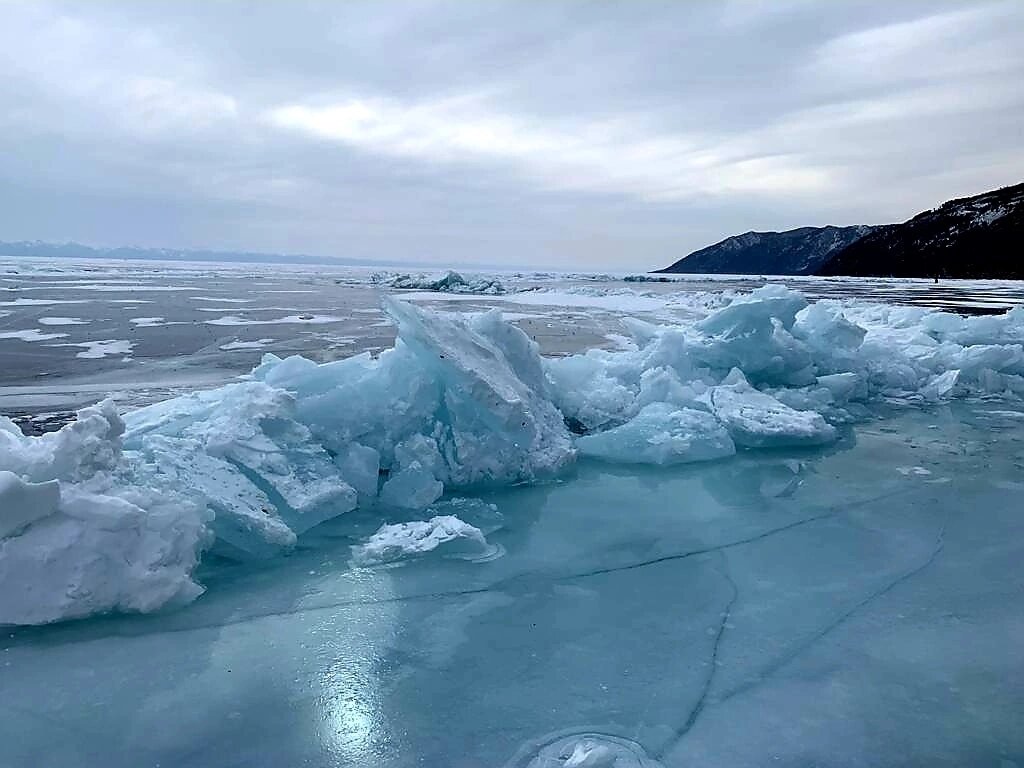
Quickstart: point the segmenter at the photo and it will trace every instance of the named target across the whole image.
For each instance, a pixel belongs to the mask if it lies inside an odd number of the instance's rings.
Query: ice
[[[413,461],[399,470],[386,481],[381,489],[380,498],[384,504],[407,509],[423,509],[441,497],[445,486],[431,471],[425,468],[417,461]]]
[[[501,282],[494,278],[481,277],[466,279],[460,272],[448,271],[443,276],[435,277],[424,275],[377,273],[371,276],[372,282],[401,290],[421,290],[459,294],[500,295],[507,291]]]
[[[24,437],[13,423],[0,419],[0,465],[2,469],[0,543],[0,580],[9,587],[0,594],[0,623],[37,624],[113,610],[146,611],[193,599],[203,591],[191,578],[208,535],[202,510],[174,488],[162,494],[134,483],[132,477],[121,474],[123,422],[110,403],[81,411],[77,421],[56,432],[37,437]]]
[[[600,433],[579,438],[577,444],[581,454],[611,462],[627,464],[640,463],[664,465],[712,460],[734,455],[735,445],[720,421],[710,413],[689,408],[676,408],[666,403],[652,403],[644,408],[626,424]]]
[[[9,421],[0,422],[0,460],[6,508],[0,562],[7,584],[35,583],[31,601],[16,587],[0,603],[0,623],[45,623],[108,611],[150,611],[198,596],[203,575],[195,569],[205,553],[232,561],[261,560],[298,549],[303,537],[350,514],[360,521],[418,514],[455,493],[489,494],[497,488],[560,478],[578,452],[608,463],[665,465],[720,460],[715,466],[731,464],[734,451],[806,449],[835,444],[839,425],[856,424],[884,402],[945,406],[963,397],[1017,398],[1024,393],[1024,311],[988,318],[964,318],[922,309],[807,299],[795,291],[770,285],[743,296],[700,303],[702,316],[670,324],[625,321],[633,343],[555,358],[541,358],[536,343],[497,313],[443,314],[385,297],[384,307],[398,328],[394,349],[321,364],[303,358],[268,355],[247,379],[214,390],[181,396],[120,416],[110,404],[83,411],[76,422],[53,434],[28,439]],[[785,498],[805,481],[801,469],[763,478],[764,493]],[[53,508],[53,482],[59,486],[59,503]]]
[[[534,755],[521,755],[508,764],[505,768],[661,768],[661,764],[648,756],[640,745],[625,739],[611,735],[594,733],[585,733],[558,737],[544,746]]]
[[[15,535],[31,523],[55,513],[60,503],[60,491],[58,483],[53,480],[41,483],[26,482],[20,476],[4,469],[0,474],[0,540]]]
[[[363,544],[353,547],[353,560],[356,565],[365,566],[387,563],[410,557],[419,556],[441,548],[447,556],[456,556],[468,558],[478,558],[486,556],[493,552],[482,531],[452,515],[434,516],[426,521],[421,521],[384,525]]]
[[[767,394],[754,390],[740,375],[737,381],[712,388],[709,394],[709,399],[714,415],[726,428],[737,445],[748,448],[771,448],[821,445],[833,441],[837,435],[835,430],[818,412],[793,409]]]

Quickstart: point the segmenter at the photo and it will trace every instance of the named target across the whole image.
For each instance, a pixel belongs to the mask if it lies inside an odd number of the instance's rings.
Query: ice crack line
[[[800,656],[816,643],[844,624],[862,609],[891,592],[895,588],[906,582],[932,565],[938,557],[944,546],[945,525],[940,529],[934,548],[928,557],[920,564],[902,574],[889,583],[866,596],[827,625],[794,647],[760,672],[755,679],[741,684],[721,698],[715,703],[723,703],[756,687]]]
[[[682,560],[701,555],[724,551],[732,548],[757,542],[806,525],[836,517],[849,511],[865,505],[890,498],[908,492],[903,490],[898,490],[883,495],[854,502],[831,509],[829,512],[806,518],[753,535],[743,539],[683,552],[670,554],[632,563],[589,570],[584,572],[557,577],[558,580],[572,580],[642,568],[666,562]]]
[[[695,724],[703,711],[713,686],[719,664],[718,657],[724,634],[732,614],[733,609],[739,595],[738,587],[728,572],[728,563],[724,550],[722,554],[723,566],[721,573],[731,587],[731,595],[722,612],[713,643],[708,672],[706,676],[698,699],[691,710],[686,720],[672,735],[666,743],[654,756],[656,760],[662,760],[667,753],[686,736]]]
[[[619,572],[638,569],[667,562],[685,560],[696,556],[724,551],[736,547],[757,542],[799,527],[831,518],[836,516],[840,512],[832,512],[807,518],[742,539],[702,548],[662,556],[632,563],[590,570],[583,572],[557,577],[558,580],[573,580]]]
[[[687,720],[655,757],[661,760],[685,738],[707,705],[719,705],[755,688],[803,654],[816,643],[844,624],[861,610],[934,564],[944,546],[945,525],[940,530],[934,547],[929,556],[921,563],[865,597],[824,627],[786,653],[759,673],[755,679],[741,684],[721,697],[710,699],[715,670],[711,671],[698,701]],[[713,647],[712,661],[717,660],[721,639],[738,594],[735,582],[725,573],[733,587],[734,594],[727,607]]]

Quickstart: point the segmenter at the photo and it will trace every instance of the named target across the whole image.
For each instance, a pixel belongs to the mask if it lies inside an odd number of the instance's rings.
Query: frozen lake
[[[111,395],[127,405],[145,404],[191,388],[221,383],[250,370],[267,351],[282,356],[298,354],[323,362],[392,346],[395,334],[391,322],[381,310],[381,293],[399,293],[429,307],[468,312],[498,308],[539,343],[544,355],[561,355],[597,346],[614,346],[623,332],[621,317],[630,316],[665,322],[692,319],[695,310],[765,284],[767,278],[675,275],[654,277],[668,282],[626,282],[621,275],[522,272],[486,273],[506,289],[501,296],[392,289],[372,277],[411,274],[409,269],[127,262],[0,261],[0,411],[17,419],[35,416],[40,425],[59,423],[74,409]],[[1024,301],[1024,284],[1012,281],[930,281],[772,277],[771,282],[795,287],[811,298],[853,298],[970,313],[1000,313]]]
[[[488,274],[465,279],[501,281],[500,296],[402,289],[366,270],[35,262],[0,265],[0,412],[51,429],[73,409],[114,393],[124,409],[235,380],[268,352],[330,362],[391,348],[400,324],[400,350],[331,367],[273,361],[251,380],[202,398],[182,398],[128,415],[119,432],[109,412],[96,413],[58,443],[0,442],[0,456],[41,500],[50,475],[62,484],[52,515],[11,522],[0,507],[0,619],[39,626],[6,626],[0,648],[0,766],[14,768],[89,767],[622,768],[629,766],[1024,766],[1024,377],[1024,321],[1003,311],[1024,300],[1021,283],[786,280],[812,302],[749,278],[640,283],[600,276]],[[380,545],[381,527],[454,516],[463,526],[416,539],[400,526],[390,548]],[[178,544],[195,522],[215,532],[194,570]],[[497,307],[540,348],[542,360],[507,326],[469,315]],[[168,514],[179,490],[182,504],[206,497],[217,518]],[[375,455],[368,491],[360,453],[345,453],[352,441]],[[163,568],[181,585],[206,588],[169,598]],[[150,510],[141,524],[121,510],[128,502]],[[383,294],[402,294],[408,304],[382,311]],[[928,308],[991,313],[968,320]],[[65,454],[90,455],[70,470]]]

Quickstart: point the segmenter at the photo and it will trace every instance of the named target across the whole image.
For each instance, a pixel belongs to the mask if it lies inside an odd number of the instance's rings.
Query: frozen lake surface
[[[137,594],[113,594],[109,604],[148,610],[5,628],[0,654],[0,766],[16,768],[69,766],[571,768],[646,766],[1024,766],[1024,433],[1023,324],[1008,316],[966,320],[913,307],[1002,311],[1022,301],[1021,284],[798,280],[790,283],[819,306],[782,290],[745,296],[764,282],[747,279],[634,284],[593,276],[499,275],[504,295],[401,290],[356,269],[332,274],[286,267],[269,278],[241,266],[72,265],[43,261],[0,268],[0,412],[61,422],[69,409],[120,392],[122,409],[235,379],[268,352],[330,361],[393,346],[398,321],[405,348],[355,366],[312,368],[276,361],[238,389],[167,403],[127,415],[123,437],[109,411],[95,413],[47,455],[19,437],[0,443],[0,468],[33,480],[11,490],[46,502],[48,472],[58,479],[65,508],[25,525],[0,508],[0,616],[30,619],[36,603],[83,616],[109,592],[120,554],[151,535],[165,542],[188,533],[189,517],[136,527],[117,505],[149,505],[152,520],[167,521],[163,506],[130,489],[175,478],[217,506],[216,536],[189,577],[206,590],[159,605],[164,584],[129,570]],[[257,520],[200,485],[201,469],[227,457],[219,485],[246,477],[283,516]],[[506,325],[381,306],[381,294],[397,293],[420,305],[467,314],[498,306],[545,353],[543,375]],[[76,588],[29,597],[6,560],[60,575],[71,557]],[[362,453],[347,454],[329,438],[363,419],[363,447],[377,454],[371,489],[363,488]],[[314,474],[336,464],[358,493],[313,505]],[[344,503],[349,510],[302,531],[299,513]],[[440,436],[412,417],[457,431],[457,461]],[[167,548],[158,566],[177,569],[181,548]],[[530,452],[515,429],[520,418],[536,439]],[[294,393],[295,406],[273,400],[273,386]],[[423,469],[445,494],[424,496]],[[84,549],[105,538],[116,543],[114,554]],[[91,457],[67,470],[61,452]],[[505,462],[477,482],[491,455]],[[290,469],[254,455],[291,457]],[[231,511],[258,528],[231,527]]]
[[[409,268],[370,268],[126,262],[0,261],[0,411],[22,422],[33,416],[42,427],[62,423],[73,410],[111,395],[129,407],[152,402],[189,389],[221,383],[250,370],[266,352],[302,355],[321,362],[391,347],[395,334],[391,322],[381,310],[381,294],[395,292],[428,306],[457,311],[500,309],[539,344],[544,355],[560,355],[597,346],[612,347],[624,332],[620,320],[625,315],[666,322],[690,319],[698,309],[765,284],[767,278],[677,275],[653,277],[667,282],[624,282],[623,275],[522,272],[490,273],[482,277],[499,281],[506,292],[497,296],[391,289],[386,278],[410,274]],[[795,277],[769,280],[796,288],[812,298],[853,298],[970,313],[1000,313],[1024,301],[1024,284],[1012,281],[942,281]]]

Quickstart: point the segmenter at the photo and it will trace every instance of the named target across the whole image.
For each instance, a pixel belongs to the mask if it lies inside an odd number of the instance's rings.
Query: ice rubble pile
[[[798,293],[769,285],[683,327],[628,321],[635,348],[543,360],[527,336],[494,313],[470,316],[443,315],[386,298],[385,307],[399,325],[396,346],[374,359],[368,354],[320,365],[299,357],[267,357],[248,379],[215,390],[187,395],[119,416],[109,403],[82,411],[77,421],[54,434],[27,438],[7,419],[0,421],[0,584],[0,623],[40,623],[111,610],[145,611],[192,599],[202,591],[192,575],[203,550],[241,558],[274,556],[316,524],[361,506],[422,511],[447,490],[480,484],[527,481],[556,472],[579,452],[609,461],[665,464],[723,458],[742,448],[819,445],[835,439],[835,424],[854,419],[869,400],[887,396],[933,401],[964,392],[1024,394],[1024,307],[999,317],[966,318],[920,309],[822,302],[811,305]],[[415,548],[449,536],[473,540],[473,532],[439,523],[436,517],[421,529],[382,530],[382,543],[396,536]]]
[[[395,347],[374,359],[366,354],[320,366],[297,356],[284,360],[268,355],[248,380],[162,402],[119,417],[110,404],[82,411],[77,422],[44,437],[25,437],[11,421],[0,422],[0,583],[0,623],[35,624],[110,610],[149,611],[169,602],[191,600],[202,591],[192,578],[200,552],[211,547],[224,556],[269,557],[293,545],[298,534],[361,503],[421,510],[439,498],[445,487],[523,481],[556,472],[575,455],[562,415],[552,403],[537,346],[496,313],[465,317],[443,316],[388,299],[384,303],[400,329]]]
[[[498,279],[483,277],[468,279],[458,272],[450,270],[440,277],[433,277],[421,274],[415,275],[405,274],[376,273],[370,277],[374,283],[402,290],[419,290],[463,294],[498,295],[506,293],[504,285]]]
[[[624,351],[594,349],[580,355],[545,361],[555,402],[579,437],[579,452],[604,459],[661,464],[717,458],[743,448],[813,445],[830,442],[835,436],[834,425],[854,420],[869,401],[884,398],[935,401],[963,392],[1024,395],[1024,308],[1018,307],[1005,315],[967,318],[925,309],[824,301],[811,304],[798,292],[770,285],[743,296],[689,326],[656,326],[636,320],[628,321],[637,349]]]

